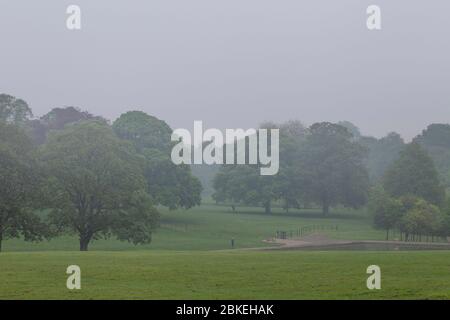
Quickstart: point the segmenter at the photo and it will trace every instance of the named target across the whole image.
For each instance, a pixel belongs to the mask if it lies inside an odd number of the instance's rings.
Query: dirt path
[[[389,241],[363,240],[342,240],[332,239],[325,235],[317,233],[315,234],[311,234],[298,239],[276,239],[264,240],[264,242],[271,245],[270,247],[256,248],[260,250],[279,250],[300,249],[333,250],[403,250],[431,250],[442,249],[450,250],[450,243],[441,243],[411,242]]]

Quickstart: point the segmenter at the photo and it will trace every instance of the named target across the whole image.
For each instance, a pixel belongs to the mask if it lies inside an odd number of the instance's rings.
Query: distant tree
[[[141,244],[146,244],[151,242],[153,232],[159,225],[160,214],[153,205],[153,201],[149,195],[143,191],[134,193],[131,199],[129,207],[125,209],[121,209],[117,211],[112,222],[111,230],[114,232],[119,240],[131,242],[136,245]]]
[[[34,119],[27,122],[25,128],[27,134],[31,139],[34,145],[41,145],[45,143],[47,136],[47,132],[48,130],[45,124],[38,119]]]
[[[307,201],[304,195],[305,191],[305,182],[303,181],[301,173],[304,168],[301,162],[302,154],[309,132],[308,128],[304,127],[302,123],[298,121],[289,121],[278,126],[280,130],[280,167],[279,172],[273,179],[276,199],[280,199],[283,203],[283,208],[287,211],[291,208],[299,208],[302,202],[304,203]]]
[[[167,123],[143,112],[139,111],[130,111],[121,115],[113,124],[114,132],[122,139],[132,141],[138,150],[149,149],[156,149],[160,151],[169,151],[172,145],[171,140],[172,129],[167,124]]]
[[[425,131],[423,130],[422,134],[417,136],[413,141],[421,145],[421,147],[425,149],[433,161],[439,174],[440,179],[448,189],[450,186],[450,124],[430,124]]]
[[[133,239],[134,243],[142,241],[147,243],[151,230],[148,225],[153,219],[155,210],[148,201],[142,202],[136,201],[137,195],[145,193],[145,180],[143,176],[143,159],[136,154],[133,146],[117,138],[109,126],[103,122],[95,121],[85,121],[67,127],[61,131],[55,131],[50,135],[49,140],[42,149],[40,160],[45,166],[49,176],[48,187],[49,205],[53,210],[49,216],[52,223],[62,230],[66,229],[76,232],[79,236],[81,251],[87,251],[91,240],[114,233],[121,239]],[[140,224],[139,236],[124,232],[123,226],[128,218],[128,225],[136,226]],[[149,233],[145,237],[141,235],[144,230]]]
[[[153,197],[155,203],[168,207],[169,209],[184,208],[188,209],[201,204],[201,196],[202,186],[199,180],[192,176],[189,165],[177,165],[173,164],[169,156],[165,153],[155,149],[145,149],[142,153],[146,159],[144,173],[147,182],[149,194]]]
[[[201,182],[202,190],[201,196],[206,197],[211,197],[214,192],[213,184],[214,178],[220,169],[221,165],[217,164],[211,164],[213,165],[205,164],[192,164],[190,166],[193,177],[194,176]]]
[[[223,165],[213,180],[213,184],[215,191],[212,198],[219,202],[231,202],[233,208],[237,205],[247,205],[262,206],[267,214],[272,213],[272,203],[280,199],[283,203],[283,207],[287,210],[292,207],[299,207],[301,196],[301,183],[297,174],[299,154],[301,145],[305,141],[308,130],[298,121],[290,121],[282,124],[278,124],[271,122],[265,122],[260,125],[260,128],[269,129],[280,129],[280,166],[279,173],[274,176],[260,176],[260,165]],[[246,138],[246,155],[248,155],[248,138]],[[227,144],[226,148],[234,148]]]
[[[274,178],[276,199],[281,199],[283,208],[287,213],[290,208],[295,208],[299,209],[302,203],[306,201],[305,197],[303,197],[304,189],[303,191],[304,186],[302,183],[301,178],[297,173],[297,168],[293,166],[285,166],[283,165],[280,169],[278,175]]]
[[[54,130],[60,130],[64,129],[65,125],[82,121],[91,120],[96,120],[102,122],[107,122],[103,117],[95,116],[86,111],[81,111],[79,108],[71,106],[62,108],[54,108],[49,112],[40,118],[40,121],[47,127],[47,131]]]
[[[228,201],[250,205],[260,205],[264,207],[266,212],[270,212],[272,201],[281,200],[286,211],[291,207],[299,207],[301,202],[306,203],[313,202],[322,205],[324,215],[328,214],[330,206],[341,204],[354,207],[362,206],[367,200],[369,183],[367,172],[364,166],[365,149],[354,141],[347,129],[339,125],[328,123],[318,123],[307,129],[299,122],[290,122],[280,125],[269,123],[262,124],[263,128],[280,128],[280,169],[278,174],[274,176],[259,176],[258,166],[228,165],[224,166],[214,180],[214,199],[219,202]]]
[[[389,231],[398,227],[402,217],[403,213],[403,206],[402,202],[397,199],[391,198],[384,190],[381,186],[376,186],[371,190],[368,208],[373,218],[374,224],[376,228],[382,229],[386,230],[386,240],[389,240]]]
[[[362,136],[360,130],[357,126],[352,123],[348,121],[341,121],[337,123],[337,124],[344,127],[352,134],[353,138],[357,140],[361,138]]]
[[[33,211],[37,208],[40,177],[36,165],[33,160],[33,150],[31,142],[23,131],[15,125],[0,122],[0,252],[2,245],[2,240],[21,237],[28,241],[41,240],[43,236],[47,235],[47,229],[45,225]]]
[[[399,197],[407,195],[413,195],[424,199],[432,204],[440,206],[444,203],[445,191],[439,180],[433,161],[421,147],[418,143],[409,143],[401,153],[399,159],[393,163],[387,171],[385,175],[383,184],[386,191],[393,197]]]
[[[445,203],[441,210],[441,224],[440,229],[438,232],[438,234],[444,237],[449,237],[450,235],[450,197],[446,197]]]
[[[279,125],[272,126],[272,128],[279,128],[280,130],[280,136],[285,138],[289,138],[301,141],[305,139],[305,138],[308,133],[308,128],[305,127],[302,122],[301,122],[297,120],[291,120],[286,122]],[[261,126],[261,128],[267,128],[267,126]]]
[[[172,143],[171,140],[172,129],[163,121],[139,111],[131,111],[122,115],[114,122],[113,127],[114,131],[119,138],[131,141],[138,151],[145,159],[145,176],[147,184],[147,188],[155,203],[169,207],[171,209],[182,207],[187,209],[200,204],[202,187],[200,181],[192,175],[190,167],[187,165],[176,166],[171,160],[170,155]]]
[[[239,202],[240,198],[234,195],[231,188],[232,172],[231,170],[234,169],[230,166],[222,166],[216,174],[213,179],[213,187],[215,191],[213,192],[212,197],[217,203],[223,203],[229,200],[232,202],[232,207],[234,211],[234,204]]]
[[[380,183],[386,171],[393,162],[398,159],[400,152],[405,148],[405,143],[399,134],[393,132],[380,139],[372,137],[361,137],[358,141],[361,145],[365,146],[369,151],[367,159],[367,166],[370,178],[373,184]]]
[[[46,142],[48,133],[53,130],[62,130],[66,125],[76,123],[81,121],[94,120],[107,123],[107,120],[101,117],[93,115],[86,111],[82,111],[78,108],[69,106],[71,107],[58,108],[54,108],[39,119],[30,120],[26,124],[28,134],[32,139],[36,145],[40,145]]]
[[[405,232],[406,236],[406,241],[408,241],[410,235],[420,236],[423,235],[437,235],[441,229],[443,221],[442,219],[443,217],[438,207],[429,203],[422,199],[417,198],[413,204],[405,213],[402,217],[400,223],[399,223],[401,231]]]
[[[32,111],[28,105],[25,101],[12,96],[7,94],[0,94],[0,122],[12,123],[17,125],[25,123],[32,115]]]
[[[230,201],[233,207],[238,204],[260,206],[264,207],[266,213],[270,215],[272,202],[276,198],[276,194],[273,181],[275,177],[269,176],[261,176],[259,168],[257,166],[245,165],[224,165],[214,179],[214,189],[216,190],[212,197],[218,202]]]
[[[306,197],[316,203],[320,204],[323,210],[323,214],[327,215],[330,207],[339,204],[352,207],[358,207],[364,205],[367,201],[369,186],[369,180],[367,170],[364,163],[367,150],[356,142],[352,140],[352,134],[345,128],[339,125],[325,122],[312,125],[302,153],[302,159],[300,163],[303,169],[301,173],[304,182],[306,186]]]

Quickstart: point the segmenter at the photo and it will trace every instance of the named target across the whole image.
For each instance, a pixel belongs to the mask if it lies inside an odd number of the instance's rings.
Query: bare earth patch
[[[296,239],[272,239],[264,240],[262,241],[273,246],[259,249],[264,250],[277,250],[302,249],[309,250],[307,249],[340,250],[450,250],[450,243],[426,242],[413,242],[391,241],[359,240],[355,241],[349,240],[343,240],[333,239],[323,234],[315,233]]]

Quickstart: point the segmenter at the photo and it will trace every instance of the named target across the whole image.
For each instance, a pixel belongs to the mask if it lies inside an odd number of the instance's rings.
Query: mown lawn
[[[221,250],[230,248],[230,239],[234,237],[237,248],[248,248],[264,246],[262,240],[272,237],[276,230],[294,230],[301,227],[315,225],[338,225],[338,231],[323,230],[331,237],[346,239],[384,239],[384,232],[373,229],[369,218],[362,212],[343,210],[335,210],[330,217],[323,218],[318,210],[295,211],[288,214],[277,208],[272,215],[265,215],[260,208],[239,208],[236,214],[228,207],[204,205],[190,210],[162,211],[161,226],[155,234],[151,245],[137,246],[113,239],[93,241],[88,252],[79,253],[76,235],[67,235],[39,243],[28,243],[18,239],[4,241],[4,252],[0,253],[0,299],[450,299],[450,252],[442,251],[381,252],[345,251],[314,252],[292,251]],[[382,290],[372,292],[366,288],[366,267],[373,264],[380,265],[382,272]],[[66,287],[66,268],[70,265],[80,265],[82,272],[82,290],[70,292]]]
[[[187,252],[167,251],[96,252],[51,252],[13,253],[5,252],[0,254],[0,299],[450,299],[450,252],[439,251],[381,252],[354,252],[248,251],[236,251]],[[70,292],[66,287],[66,267],[73,264],[80,265],[82,272],[82,290]],[[380,265],[382,274],[382,289],[371,291],[366,288],[366,267],[373,264]]]

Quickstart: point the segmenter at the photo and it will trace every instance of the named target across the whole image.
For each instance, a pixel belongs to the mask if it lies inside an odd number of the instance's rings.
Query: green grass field
[[[450,252],[304,252],[300,251],[252,252],[233,251],[187,252],[166,251],[136,252],[63,252],[5,253],[0,256],[0,299],[211,299],[397,299],[450,299]],[[82,290],[69,291],[66,287],[66,267],[72,264],[79,265],[82,271]],[[382,269],[382,289],[370,291],[366,287],[366,267],[377,263]]]
[[[338,225],[338,231],[323,231],[332,237],[346,239],[384,239],[384,232],[372,229],[369,218],[362,212],[337,210],[329,218],[323,219],[318,211],[303,211],[286,214],[276,209],[273,215],[266,215],[257,208],[240,208],[241,213],[234,213],[227,207],[205,205],[188,211],[163,211],[161,226],[150,245],[138,246],[112,239],[94,241],[90,247],[91,252],[78,252],[77,236],[66,236],[40,243],[28,243],[19,239],[4,241],[4,252],[0,253],[0,299],[450,299],[450,251],[411,251],[407,252],[355,251],[331,251],[325,252],[289,251],[229,250],[230,239],[234,237],[238,248],[248,248],[264,246],[262,240],[273,236],[275,231],[295,229],[307,225]],[[66,288],[66,268],[70,265],[80,265],[82,272],[82,289],[71,291]],[[382,289],[370,291],[366,287],[366,268],[373,264],[380,265],[382,274]]]
[[[204,205],[190,210],[180,210],[170,211],[161,209],[162,215],[161,226],[154,235],[152,243],[148,245],[138,246],[113,239],[93,241],[89,247],[91,251],[99,250],[106,251],[131,250],[217,250],[230,248],[230,239],[234,237],[237,248],[259,247],[266,245],[261,240],[273,237],[277,230],[294,230],[302,226],[315,225],[338,225],[338,231],[323,231],[332,237],[352,240],[373,239],[384,239],[385,235],[383,231],[373,229],[369,219],[361,212],[345,210],[336,210],[327,218],[323,219],[319,210],[294,211],[287,214],[280,209],[275,208],[272,215],[263,214],[263,209],[246,207],[238,209],[240,213],[233,213],[229,207],[210,205]],[[19,251],[78,250],[79,246],[77,236],[63,236],[52,240],[38,243],[31,243],[16,239],[5,241],[3,245],[5,251]]]

